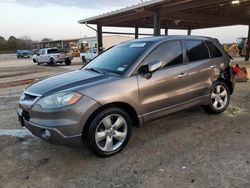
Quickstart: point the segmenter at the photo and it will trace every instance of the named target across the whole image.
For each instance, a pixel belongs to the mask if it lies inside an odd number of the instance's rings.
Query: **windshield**
[[[93,60],[91,63],[84,67],[84,69],[93,69],[97,70],[101,72],[109,72],[121,75],[129,69],[133,63],[135,63],[142,54],[151,46],[152,42],[131,42],[129,43],[121,44],[113,47],[102,54]]]

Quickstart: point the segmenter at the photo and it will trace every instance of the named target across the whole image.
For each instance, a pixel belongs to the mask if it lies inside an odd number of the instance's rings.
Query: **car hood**
[[[75,91],[79,91],[88,87],[99,84],[103,83],[116,79],[120,78],[119,77],[107,74],[101,74],[97,73],[87,70],[78,70],[58,75],[39,81],[35,83],[30,86],[25,90],[27,93],[31,93],[36,94],[43,96],[47,96],[53,93],[54,93],[71,89]]]

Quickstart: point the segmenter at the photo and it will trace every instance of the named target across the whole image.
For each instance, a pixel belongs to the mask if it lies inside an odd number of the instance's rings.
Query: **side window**
[[[187,57],[189,62],[192,62],[200,60],[209,59],[209,53],[207,48],[205,44],[201,41],[185,41],[185,43],[187,50]]]
[[[224,56],[223,55],[219,49],[211,42],[209,41],[205,41],[206,44],[209,49],[211,58],[216,58]]]
[[[45,55],[45,50],[41,50],[41,54],[44,55]]]
[[[173,66],[176,65],[183,64],[183,55],[181,45],[179,41],[173,41],[171,42],[166,42],[162,44],[161,44],[152,51],[148,56],[145,61],[145,63],[148,63],[154,61],[162,61],[164,65],[163,67]]]

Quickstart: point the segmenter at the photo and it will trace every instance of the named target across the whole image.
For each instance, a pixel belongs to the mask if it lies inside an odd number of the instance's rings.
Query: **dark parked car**
[[[89,148],[96,154],[102,156],[110,156],[119,152],[126,146],[131,134],[131,126],[141,126],[155,119],[180,110],[199,105],[207,112],[215,114],[222,113],[227,107],[234,89],[234,77],[230,65],[230,58],[216,39],[191,36],[168,36],[139,39],[122,43],[113,47],[97,57],[89,64],[79,70],[55,76],[38,82],[25,89],[19,103],[21,110],[17,110],[20,122],[35,135],[48,142],[69,145],[76,145],[82,143],[83,138],[87,141]]]
[[[29,50],[17,50],[17,58],[30,58],[33,54],[33,52]]]

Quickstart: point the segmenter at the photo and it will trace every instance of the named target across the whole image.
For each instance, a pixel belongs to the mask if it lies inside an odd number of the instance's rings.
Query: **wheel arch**
[[[113,103],[106,104],[102,106],[101,106],[92,113],[88,118],[85,124],[83,130],[83,134],[81,134],[85,137],[88,131],[89,126],[90,124],[93,120],[96,115],[103,110],[107,109],[108,108],[115,107],[123,109],[124,111],[128,113],[128,114],[131,118],[132,122],[132,126],[137,127],[139,127],[140,123],[140,121],[138,117],[138,115],[136,111],[130,104],[123,102],[111,102]]]
[[[51,62],[51,60],[55,61],[55,58],[54,57],[50,57],[49,61],[50,60]]]
[[[218,79],[218,80],[215,81],[220,81],[226,84],[228,87],[230,94],[231,96],[233,93],[234,87],[232,82],[231,81],[231,75],[230,70],[226,70],[222,72],[221,73]]]

